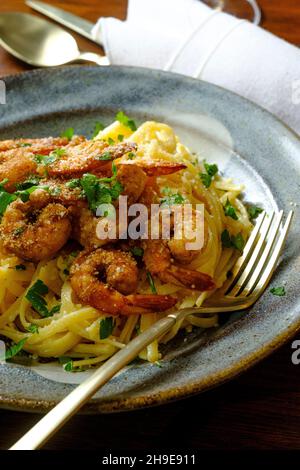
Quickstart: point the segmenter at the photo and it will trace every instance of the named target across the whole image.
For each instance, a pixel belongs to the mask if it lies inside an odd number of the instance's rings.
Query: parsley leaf
[[[108,137],[108,141],[109,145],[114,145],[115,141],[110,137]]]
[[[101,340],[104,339],[105,339],[111,335],[113,331],[114,327],[114,321],[112,317],[106,317],[100,321],[99,330],[99,336]]]
[[[147,278],[150,285],[151,290],[153,294],[157,294],[157,292],[154,281],[150,272],[148,270],[147,272]]]
[[[204,163],[204,167],[206,171],[206,173],[200,173],[199,175],[203,184],[206,188],[209,188],[211,184],[212,180],[213,177],[217,174],[218,170],[218,166],[215,164],[209,164],[205,162]]]
[[[54,150],[48,155],[46,155],[36,154],[34,158],[35,160],[38,164],[42,164],[46,166],[48,166],[52,164],[58,159],[62,157],[62,156],[66,154],[66,150],[63,148],[58,148]]]
[[[74,128],[70,127],[71,128],[68,128],[64,131],[61,133],[60,137],[65,137],[69,140],[71,140],[73,138],[74,134]]]
[[[96,137],[100,131],[102,131],[105,127],[101,122],[97,121],[95,124],[94,129],[92,136],[92,139]]]
[[[263,209],[257,206],[254,205],[248,206],[247,210],[250,218],[252,220],[253,220],[257,218],[259,214],[263,212]]]
[[[137,155],[132,152],[130,152],[126,155],[129,157],[127,158],[131,160],[134,159],[136,156]]]
[[[45,295],[49,292],[49,290],[47,286],[41,280],[37,280],[29,290],[27,291],[26,298],[31,304],[34,309],[43,317],[48,317],[49,315],[49,309],[48,311],[46,300],[42,297]]]
[[[89,203],[89,207],[92,211],[96,212],[98,207],[102,204],[106,203],[108,204],[117,199],[123,190],[123,187],[120,182],[116,180],[116,168],[113,164],[112,168],[113,170],[113,176],[110,178],[98,178],[94,175],[88,173],[84,175],[80,180],[80,184]]]
[[[107,152],[105,152],[98,157],[96,158],[101,161],[112,160],[113,156],[112,155],[108,150]]]
[[[218,166],[215,164],[209,164],[205,162],[204,165],[206,171],[208,175],[212,177],[216,175],[218,171]]]
[[[235,236],[232,236],[231,239],[233,247],[242,252],[245,245],[245,242],[241,233],[240,233]]]
[[[19,341],[19,342],[7,349],[5,355],[5,359],[8,360],[15,356],[22,350],[23,346],[27,339],[28,338],[23,338],[23,339]]]
[[[273,295],[280,296],[285,296],[286,294],[285,288],[282,286],[278,287],[275,287],[270,289],[270,291]]]
[[[238,216],[237,216],[235,208],[231,205],[230,201],[227,198],[227,201],[224,207],[224,211],[226,216],[230,217],[235,220],[238,220]]]
[[[144,253],[144,250],[142,248],[138,247],[134,247],[130,250],[133,255],[133,256],[138,257],[142,257]]]
[[[80,178],[76,178],[74,179],[73,179],[67,182],[66,185],[68,188],[73,189],[81,187],[81,182]]]
[[[9,205],[18,198],[13,194],[8,193],[5,191],[1,191],[0,194],[0,216],[2,216],[5,212],[8,206]]]
[[[120,134],[117,136],[119,142],[122,142],[124,139],[124,135]]]
[[[60,305],[56,305],[49,311],[46,300],[45,301],[44,297],[49,291],[48,287],[41,280],[37,280],[31,288],[27,291],[26,298],[31,304],[34,309],[43,317],[48,317],[52,316],[60,310]]]
[[[65,371],[72,372],[73,370],[73,362],[72,358],[71,358],[67,356],[60,356],[58,359],[59,363],[62,364]]]
[[[227,229],[226,229],[222,232],[221,237],[221,239],[223,247],[228,248],[234,248],[240,251],[242,251],[245,245],[245,242],[241,233],[240,233],[235,236],[233,234],[231,237]]]
[[[171,194],[169,193],[165,198],[161,200],[161,206],[166,205],[170,206],[173,205],[178,204],[182,204],[185,202],[185,198],[179,193]],[[169,189],[167,187],[165,192]]]
[[[211,184],[212,181],[212,177],[209,175],[205,173],[200,173],[199,175],[203,184],[206,188],[209,188]]]
[[[16,189],[20,191],[26,190],[31,188],[31,187],[39,185],[40,179],[40,177],[36,176],[32,176],[23,182],[19,183],[16,185]]]
[[[127,116],[125,114],[123,111],[119,111],[116,115],[116,120],[117,120],[121,123],[127,127],[128,127],[133,131],[134,131],[138,128],[137,127],[134,121]]]
[[[31,147],[32,145],[31,143],[21,142],[23,143],[19,143],[18,146],[18,147],[23,148],[27,147]]]
[[[27,327],[27,331],[31,332],[33,334],[38,334],[39,332],[39,327],[35,324],[30,324],[28,328]]]
[[[226,229],[222,232],[221,237],[221,239],[223,247],[227,248],[231,248],[232,247],[231,238],[228,230]]]

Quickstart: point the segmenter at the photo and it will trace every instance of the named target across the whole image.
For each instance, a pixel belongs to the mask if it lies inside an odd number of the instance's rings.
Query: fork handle
[[[174,326],[178,317],[178,311],[177,314],[171,314],[157,322],[144,332],[135,338],[107,361],[99,368],[87,379],[77,387],[49,412],[30,430],[16,443],[9,450],[33,450],[39,448],[49,440],[84,404],[105,384],[118,372],[126,365],[134,359],[143,349],[169,330]]]

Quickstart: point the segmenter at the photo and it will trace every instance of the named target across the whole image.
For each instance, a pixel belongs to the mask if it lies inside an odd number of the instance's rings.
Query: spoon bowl
[[[72,62],[85,61],[93,62],[99,65],[108,65],[108,59],[104,56],[88,52],[80,52],[76,41],[73,36],[61,28],[45,20],[30,14],[15,12],[8,12],[0,15],[0,45],[14,56],[30,65],[40,67],[49,67],[67,64]]]

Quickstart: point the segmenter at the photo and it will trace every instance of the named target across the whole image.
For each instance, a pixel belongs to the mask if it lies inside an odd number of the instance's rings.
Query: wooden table
[[[199,396],[156,408],[121,414],[94,416],[75,416],[49,443],[45,448],[52,449],[79,449],[90,450],[119,448],[132,450],[137,449],[148,451],[152,448],[173,449],[187,448],[216,449],[300,449],[300,366],[293,365],[291,361],[291,344],[289,344],[240,377],[223,386]],[[300,0],[258,0],[264,12],[263,25],[266,29],[295,44],[300,44]],[[86,0],[60,1],[56,0],[52,3],[88,19],[94,21],[100,16],[116,16],[123,19],[126,13],[126,2],[122,0]],[[0,415],[0,449],[7,448],[40,418],[36,415],[1,410]],[[10,56],[0,48],[0,76],[22,71],[29,68]],[[0,11],[30,11],[21,0],[9,0],[9,2],[1,2]],[[97,46],[75,34],[82,50],[100,50]],[[237,9],[236,2],[230,1],[230,7],[243,16],[243,11]]]

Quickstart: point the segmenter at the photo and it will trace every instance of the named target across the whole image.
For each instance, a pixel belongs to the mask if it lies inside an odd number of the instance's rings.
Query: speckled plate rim
[[[121,398],[110,401],[92,400],[83,408],[83,412],[90,413],[100,412],[107,413],[122,411],[127,411],[162,404],[191,396],[208,390],[222,384],[246,371],[260,361],[268,356],[294,336],[300,329],[300,317],[283,332],[272,339],[269,343],[245,357],[239,364],[235,364],[223,370],[222,373],[211,375],[204,380],[196,380],[184,386],[176,387],[171,388],[164,392],[150,394],[140,397]],[[55,401],[42,400],[18,399],[9,397],[10,396],[0,395],[0,406],[4,408],[23,411],[38,412],[46,412],[53,407],[56,403]],[[298,135],[283,122],[260,106],[234,93],[211,84],[205,83],[205,86],[221,90],[229,96],[232,95],[249,104],[255,109],[262,113],[269,115],[273,120],[289,133],[295,137],[300,145],[300,139]],[[199,81],[185,76],[158,71],[150,71],[153,73],[158,73],[162,75],[180,77],[181,80],[194,83]],[[145,69],[133,67],[120,67],[114,66],[110,69],[137,71],[149,73],[149,69]],[[17,76],[23,78],[29,77],[35,74],[45,73],[45,69],[39,69],[22,73]],[[15,75],[4,76],[5,81],[15,78]],[[54,68],[46,71],[50,73],[59,69],[58,68]],[[81,70],[91,68],[89,67],[80,67]],[[68,69],[71,67],[66,67],[63,69]]]

